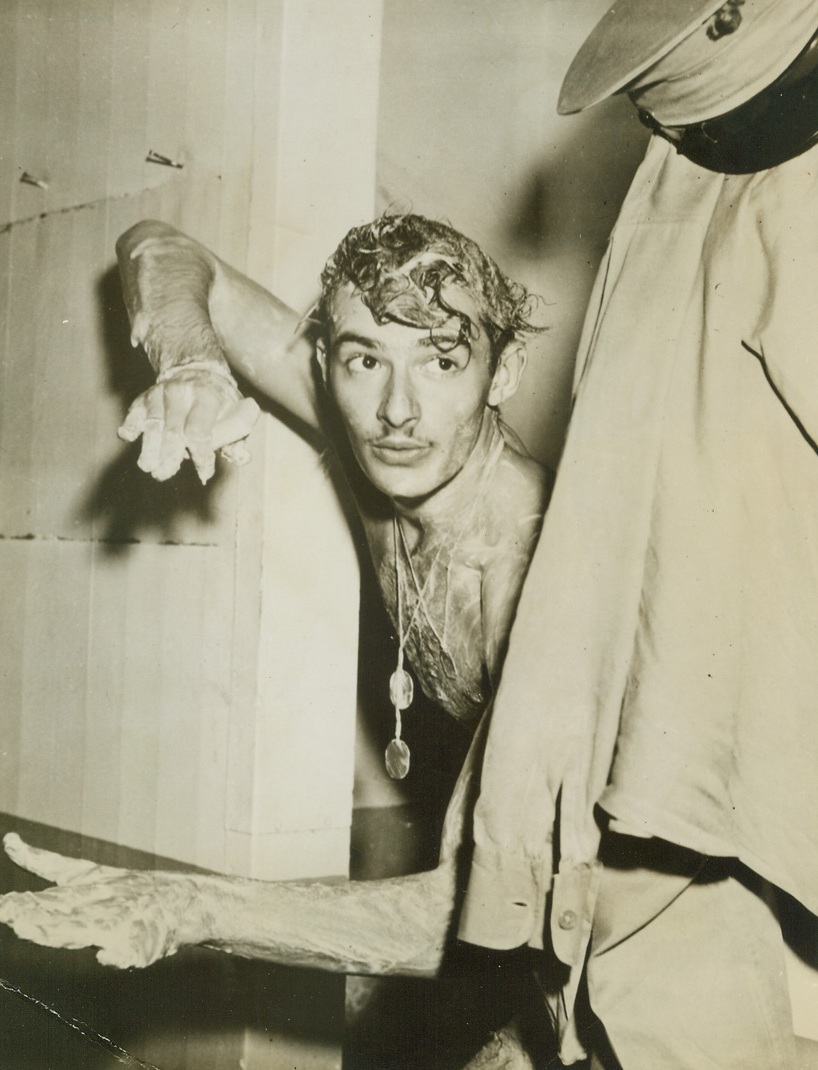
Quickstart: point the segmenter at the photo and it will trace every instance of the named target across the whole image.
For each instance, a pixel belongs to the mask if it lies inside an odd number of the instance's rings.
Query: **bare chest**
[[[475,722],[484,710],[490,696],[490,684],[484,646],[481,591],[482,573],[480,554],[468,539],[452,549],[431,545],[426,551],[408,556],[399,550],[396,558],[392,539],[385,532],[372,549],[379,584],[398,642],[402,643],[411,672],[425,693],[451,715],[465,722]]]

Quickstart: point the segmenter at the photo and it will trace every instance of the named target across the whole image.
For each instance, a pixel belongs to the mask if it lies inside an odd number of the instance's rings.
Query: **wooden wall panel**
[[[0,615],[0,693],[2,697],[2,715],[0,721],[2,740],[0,747],[0,808],[8,809],[17,800],[20,770],[21,734],[23,703],[23,668],[26,636],[24,622],[29,556],[24,542],[4,540],[0,541],[0,574],[3,578],[3,600]]]
[[[28,543],[29,578],[24,601],[23,699],[20,741],[20,777],[16,804],[20,811],[38,821],[75,829],[81,826],[82,760],[84,749],[85,671],[87,644],[89,543],[52,540]]]
[[[35,331],[39,291],[35,283],[34,248],[29,235],[16,229],[0,233],[0,253],[5,284],[0,295],[0,323],[3,327],[4,358],[0,362],[0,507],[3,517],[0,529],[4,536],[26,534],[30,523],[32,488],[30,457],[33,446],[28,429],[33,373],[32,354],[35,350]]]
[[[196,159],[215,174],[221,172],[223,137],[229,123],[224,87],[229,77],[247,77],[246,51],[243,67],[226,67],[232,33],[249,34],[258,24],[256,5],[248,0],[215,0],[211,3],[164,0],[73,0],[69,4],[56,0],[7,0],[0,12],[4,59],[0,84],[4,106],[4,122],[0,134],[4,166],[0,180],[0,219],[17,221],[48,212],[117,196],[133,195],[165,181],[162,168],[145,161],[150,149],[177,159]],[[47,183],[45,190],[18,181],[24,171]],[[264,5],[277,13],[281,2]]]
[[[9,3],[0,4],[0,41],[6,42],[2,49],[4,62],[0,63],[0,101],[3,105],[3,121],[0,127],[0,152],[10,152],[13,144],[18,120],[15,108],[17,72],[20,57],[16,39],[17,27],[17,5]],[[0,166],[0,220],[6,220],[10,215],[9,207],[11,203],[13,189],[20,177],[11,166]]]
[[[136,450],[115,437],[128,402],[152,380],[143,356],[132,351],[113,258],[116,235],[143,217],[173,222],[293,302],[312,297],[321,265],[345,230],[373,214],[380,0],[97,0],[7,0],[0,9],[0,144],[0,561],[5,590],[0,615],[0,808],[22,818],[207,867],[266,878],[346,873],[353,770],[357,627],[357,568],[342,510],[313,450],[267,416],[250,438],[253,461],[240,471],[223,466],[206,490],[189,471],[160,486],[136,469]],[[189,1039],[151,1023],[140,1049],[164,1067],[270,1066],[272,1037],[276,1064],[321,1069],[339,1066],[344,979],[274,981],[277,1007],[268,1006],[271,972],[259,970],[247,993],[257,996],[250,1029],[193,1032]],[[321,1035],[295,1035],[287,1006],[298,999],[316,1002]],[[179,168],[147,163],[150,149],[184,164]],[[24,170],[47,187],[19,183]]]
[[[9,744],[0,806],[23,816],[205,865],[265,875],[344,871],[352,773],[357,578],[342,512],[313,452],[269,419],[252,435],[254,461],[241,472],[224,468],[205,491],[189,472],[161,487],[136,470],[134,450],[114,434],[128,403],[151,379],[144,358],[130,349],[113,256],[115,236],[146,215],[176,223],[285,296],[312,295],[320,266],[345,229],[371,215],[374,198],[374,144],[379,2],[360,0],[341,12],[330,1],[170,0],[11,0],[3,6],[0,81],[12,121],[2,127],[0,226],[0,565],[15,575],[4,612],[0,725]],[[367,30],[355,66],[342,64],[335,52]],[[148,148],[184,163],[181,169],[145,163]],[[18,182],[23,169],[48,182],[45,190]],[[295,764],[281,763],[279,739],[298,754]],[[281,493],[293,504],[292,524],[273,496]],[[314,569],[316,558],[334,562],[329,572]],[[337,174],[340,146],[346,146],[345,167]],[[328,666],[328,681],[315,672],[315,663]]]

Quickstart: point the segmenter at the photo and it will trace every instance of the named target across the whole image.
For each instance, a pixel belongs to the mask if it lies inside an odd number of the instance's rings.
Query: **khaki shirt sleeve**
[[[533,939],[536,946],[542,946],[543,914],[545,896],[531,863],[502,851],[482,850],[478,845],[474,853],[468,889],[461,912],[458,936],[464,941],[497,950],[509,950],[526,944]],[[540,942],[536,944],[538,933]]]

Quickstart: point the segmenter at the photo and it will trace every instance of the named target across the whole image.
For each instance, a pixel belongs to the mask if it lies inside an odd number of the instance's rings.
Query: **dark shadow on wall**
[[[206,485],[202,485],[192,465],[185,462],[178,473],[168,481],[159,482],[139,469],[137,463],[142,439],[132,443],[122,443],[120,452],[99,472],[97,479],[79,507],[79,520],[97,522],[100,540],[111,557],[127,553],[128,546],[141,541],[167,543],[179,541],[180,521],[197,520],[206,535],[207,525],[216,523],[219,499],[232,466],[217,458],[216,472]],[[123,300],[117,267],[113,267],[101,276],[97,286],[99,312],[106,358],[106,383],[109,393],[118,399],[122,420],[135,398],[155,383],[155,374],[143,352],[131,347],[129,323]],[[317,449],[322,448],[316,434],[240,379],[239,388],[244,395],[255,399],[263,411],[269,413]],[[338,486],[339,493],[348,511],[344,488]]]
[[[505,409],[507,416],[535,457],[554,467],[558,463],[569,419],[574,366],[586,309],[598,268],[630,182],[644,154],[648,134],[629,101],[617,98],[582,116],[564,117],[566,136],[558,145],[543,145],[538,161],[507,200],[508,208],[501,230],[502,250],[510,271],[545,299],[536,319],[549,330],[529,343],[529,370],[518,394]]]
[[[644,154],[649,135],[629,101],[623,98],[610,101],[584,114],[563,118],[570,135],[559,148],[545,147],[538,165],[522,186],[509,214],[507,228],[510,244],[520,255],[537,259],[567,253],[596,269],[633,176]]]
[[[136,466],[141,443],[123,444],[120,452],[101,472],[79,508],[81,520],[98,522],[99,540],[113,557],[127,552],[128,545],[142,540],[175,542],[180,517],[194,517],[205,524],[215,519],[215,500],[224,477],[223,465],[217,465],[216,475],[206,486],[202,486],[191,464],[184,464],[178,475],[167,482],[159,483]],[[117,267],[113,267],[102,275],[98,283],[97,295],[106,361],[106,382],[109,393],[119,400],[122,419],[135,398],[154,383],[155,376],[144,354],[131,346],[129,321],[123,300]]]

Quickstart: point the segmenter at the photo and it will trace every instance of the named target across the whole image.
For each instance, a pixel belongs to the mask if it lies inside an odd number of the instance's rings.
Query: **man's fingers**
[[[122,920],[123,909],[114,894],[103,885],[93,885],[83,889],[82,898],[75,889],[54,889],[39,893],[9,893],[0,898],[0,922],[10,927],[16,936],[42,946],[75,950],[90,947],[98,947],[97,959],[100,963],[120,968],[144,967],[168,951],[152,932],[143,933],[140,925],[130,925]]]
[[[226,392],[224,383],[193,373],[188,377],[181,377],[152,386],[134,401],[118,433],[124,441],[135,441],[141,434],[142,444],[137,466],[161,482],[176,475],[186,457],[190,457],[202,482],[206,483],[215,472],[215,452],[221,450],[226,459],[235,464],[247,463],[250,454],[240,443],[251,431],[261,412],[254,399],[244,398],[234,401],[236,390]]]
[[[184,427],[185,434],[188,440],[194,442],[212,442],[214,429],[225,406],[225,398],[222,392],[213,387],[200,387],[196,391],[186,416]]]
[[[40,892],[8,893],[0,897],[0,923],[7,925],[20,937],[44,946],[71,949],[98,947],[98,962],[121,968],[146,966],[164,956],[174,953],[177,948],[166,912],[161,903],[162,887],[153,876],[130,871],[114,871],[114,878],[97,880],[91,883],[52,887]]]
[[[147,338],[150,327],[150,322],[146,314],[141,310],[137,310],[133,317],[131,325],[130,341],[133,348],[144,343]]]
[[[201,483],[206,484],[215,473],[215,452],[208,441],[200,442],[188,440],[187,447],[187,454],[192,462]]]
[[[113,867],[105,867],[88,860],[68,857],[27,844],[14,832],[4,835],[3,842],[8,857],[17,865],[36,875],[60,885],[75,883],[91,880],[99,880],[125,872]]]
[[[215,472],[215,447],[213,443],[214,428],[225,405],[225,398],[223,392],[215,387],[199,387],[195,392],[193,404],[188,413],[184,428],[189,456],[202,483],[206,484]]]
[[[145,393],[147,410],[143,431],[143,444],[137,466],[159,481],[167,480],[177,473],[186,455],[186,444],[184,436],[184,424],[187,410],[191,403],[191,392],[187,384],[159,384]]]
[[[246,437],[250,432],[259,418],[261,410],[253,398],[243,398],[226,411],[213,430],[213,444],[215,449],[221,449]]]
[[[142,410],[143,414],[141,427],[142,443],[138,464],[143,471],[151,473],[158,463],[161,451],[164,422],[164,402],[161,389],[155,386],[145,391],[137,400],[142,402]]]
[[[17,937],[29,940],[42,946],[58,947],[76,949],[93,945],[93,940],[87,928],[78,930],[75,926],[56,926],[53,912],[43,910],[38,903],[36,893],[26,892],[22,893],[8,893],[0,898],[0,922],[10,927]],[[59,920],[64,923],[64,916]]]
[[[150,460],[151,467],[147,468],[140,457],[139,467],[148,472],[159,482],[168,480],[178,472],[187,455],[187,447],[183,434],[177,431],[162,430],[157,436],[157,449],[151,451]]]
[[[136,398],[130,407],[124,421],[117,431],[118,437],[123,440],[129,442],[135,441],[143,431],[147,413],[146,401],[144,394]]]
[[[225,402],[221,391],[200,386],[193,392],[189,383],[169,384],[166,396],[166,414],[173,395],[169,388],[174,385],[190,391],[184,405],[180,405],[179,412],[187,412],[183,430],[177,430],[177,420],[167,416],[162,437],[161,459],[151,471],[156,479],[165,479],[176,473],[185,455],[189,455],[203,484],[211,478],[215,470],[215,451],[221,450],[226,459],[239,465],[249,461],[249,452],[239,444],[251,431],[261,412],[254,399],[244,398],[231,405],[219,416]],[[191,406],[187,399],[194,398]]]
[[[227,445],[221,448],[220,453],[222,457],[230,463],[236,466],[241,466],[247,464],[251,459],[251,453],[242,440]]]

